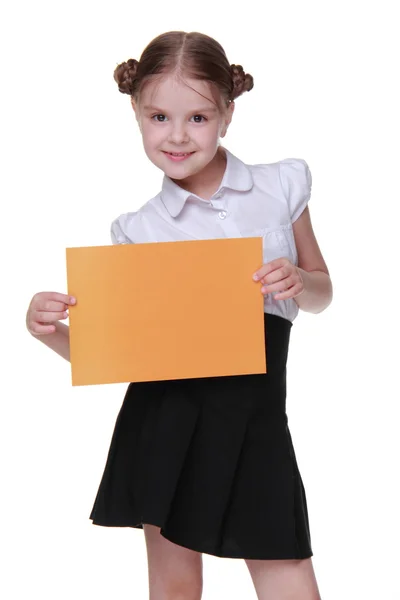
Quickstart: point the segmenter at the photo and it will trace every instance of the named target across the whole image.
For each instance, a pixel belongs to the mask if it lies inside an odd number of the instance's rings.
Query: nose
[[[169,142],[176,144],[183,144],[189,142],[189,136],[184,123],[180,123],[173,124],[169,133]]]

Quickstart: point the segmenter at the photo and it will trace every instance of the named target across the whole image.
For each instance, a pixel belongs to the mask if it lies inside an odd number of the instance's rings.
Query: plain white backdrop
[[[121,213],[136,209],[159,191],[162,175],[146,158],[128,96],[119,92],[112,73],[117,64],[131,57],[138,59],[146,44],[159,33],[173,29],[196,30],[214,36],[224,47],[231,63],[241,64],[255,79],[255,89],[237,100],[234,118],[224,145],[246,162],[272,162],[288,157],[306,158],[314,178],[310,209],[315,231],[332,276],[335,291],[333,304],[319,316],[301,312],[293,326],[288,368],[288,415],[295,449],[307,494],[316,572],[323,600],[400,600],[398,573],[399,546],[398,339],[398,249],[399,157],[398,29],[395,17],[396,2],[253,1],[237,4],[210,2],[96,2],[89,0],[63,2],[8,0],[1,7],[1,264],[2,268],[1,485],[2,597],[11,600],[39,597],[43,599],[147,599],[147,568],[143,531],[93,526],[89,518],[126,385],[71,387],[70,365],[30,336],[25,329],[25,316],[32,294],[43,290],[66,292],[65,247],[110,244],[109,223]],[[204,556],[204,600],[256,598],[244,562]]]

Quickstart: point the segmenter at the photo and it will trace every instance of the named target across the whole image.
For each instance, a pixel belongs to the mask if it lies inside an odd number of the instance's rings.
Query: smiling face
[[[142,90],[138,103],[131,100],[142,135],[144,148],[149,159],[169,177],[181,184],[191,180],[209,166],[216,157],[220,138],[225,136],[234,108],[233,102],[227,107],[221,102],[216,104],[210,86],[207,82],[191,79],[183,81],[171,75],[147,83]]]

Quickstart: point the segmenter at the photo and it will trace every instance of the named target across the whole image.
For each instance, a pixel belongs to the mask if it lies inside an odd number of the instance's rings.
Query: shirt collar
[[[253,186],[253,179],[249,167],[227,150],[224,148],[227,160],[225,172],[219,188],[216,193],[221,189],[226,188],[238,191],[249,191]],[[167,210],[172,217],[177,217],[180,213],[189,197],[194,195],[190,192],[185,190],[172,181],[168,176],[164,175],[161,193],[161,198]]]

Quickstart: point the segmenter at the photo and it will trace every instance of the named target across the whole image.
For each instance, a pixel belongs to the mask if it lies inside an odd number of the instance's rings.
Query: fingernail
[[[254,273],[253,278],[256,282],[259,278],[260,277],[256,274],[255,275]]]
[[[76,301],[75,297],[70,297],[70,302],[71,304],[75,304],[76,302]]]

